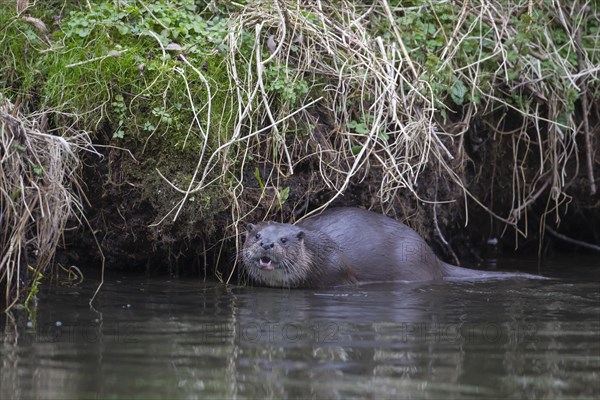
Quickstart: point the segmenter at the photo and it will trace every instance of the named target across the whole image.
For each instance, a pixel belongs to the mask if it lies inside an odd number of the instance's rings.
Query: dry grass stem
[[[500,221],[526,236],[528,227],[522,223],[530,205],[546,197],[546,213],[560,219],[559,209],[571,200],[565,190],[572,178],[572,164],[578,165],[579,128],[566,92],[572,91],[584,100],[584,113],[588,113],[586,82],[597,82],[600,70],[592,62],[577,32],[585,19],[599,16],[581,11],[590,7],[588,1],[554,2],[554,10],[545,10],[555,18],[547,24],[526,24],[527,18],[517,20],[511,16],[526,15],[533,19],[537,7],[549,7],[545,3],[491,2],[482,0],[456,1],[453,27],[442,24],[438,11],[445,1],[418,7],[436,17],[436,35],[444,38],[436,71],[418,58],[400,25],[401,16],[414,11],[411,7],[392,8],[385,0],[364,7],[345,0],[332,5],[321,1],[302,4],[282,1],[258,1],[237,14],[225,43],[230,53],[226,60],[230,82],[230,94],[237,108],[233,129],[214,136],[218,144],[210,155],[203,146],[190,183],[182,187],[160,174],[183,197],[170,214],[176,218],[187,197],[212,185],[227,185],[232,199],[234,225],[260,203],[242,211],[240,200],[253,171],[248,171],[249,165],[272,165],[262,178],[263,192],[279,193],[281,179],[290,178],[301,161],[313,159],[319,175],[314,190],[326,188],[333,192],[322,208],[344,194],[351,183],[361,183],[373,170],[380,174],[379,201],[392,203],[400,191],[408,191],[422,202],[437,204],[452,202],[458,198],[420,197],[419,180],[427,169],[462,192],[464,202],[474,202]],[[470,191],[463,169],[471,160],[464,149],[475,118],[480,116],[490,140],[504,143],[512,154],[512,206],[500,211]],[[431,76],[451,69],[454,80],[463,84],[470,99],[452,111],[434,86]],[[197,107],[190,96],[190,106],[203,115],[192,121],[202,133],[209,136],[222,121],[210,121],[210,106]],[[476,46],[479,57],[465,63],[464,46]],[[277,209],[278,195],[259,200],[268,209]],[[556,23],[562,26],[567,37],[564,43],[556,43]],[[389,27],[387,33],[376,34],[372,20]],[[526,42],[514,40],[525,31],[538,39]],[[242,43],[253,35],[253,49],[244,52]],[[576,65],[565,54],[565,49],[579,55]],[[204,82],[202,72],[182,58]],[[313,86],[302,92],[300,83],[309,81]],[[237,159],[235,175],[226,167]],[[594,191],[593,174],[589,172],[590,188]],[[589,132],[584,146],[591,148]],[[586,168],[591,171],[589,155]],[[279,91],[272,88],[280,81]],[[327,133],[319,125],[330,127]]]
[[[43,123],[50,112],[25,115],[4,99],[0,106],[0,225],[13,227],[1,230],[0,247],[6,250],[0,259],[0,282],[5,290],[4,295],[8,309],[18,301],[21,293],[28,290],[33,281],[51,265],[55,251],[68,220],[84,218],[80,194],[81,190],[78,179],[81,162],[79,157],[82,151],[93,151],[88,134],[66,128],[61,132],[47,132]]]

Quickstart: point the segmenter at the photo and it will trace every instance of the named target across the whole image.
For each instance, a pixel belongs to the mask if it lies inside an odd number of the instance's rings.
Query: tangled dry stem
[[[42,112],[30,115],[22,115],[17,108],[4,99],[0,105],[0,227],[0,246],[3,250],[0,259],[0,287],[5,288],[4,298],[8,309],[15,304],[30,287],[35,279],[39,278],[51,264],[67,222],[73,218],[80,221],[83,215],[79,183],[80,151],[93,151],[88,134],[65,127],[63,133],[48,131],[47,123],[50,112]]]
[[[162,177],[184,196],[173,210],[175,217],[188,196],[214,184],[226,184],[230,189],[233,226],[245,216],[239,201],[246,186],[248,160],[267,162],[274,166],[273,172],[262,178],[265,187],[277,190],[279,178],[292,175],[297,164],[308,157],[317,161],[321,184],[335,192],[324,207],[344,193],[351,182],[359,182],[375,168],[382,173],[379,195],[382,203],[391,202],[399,192],[408,190],[418,197],[416,185],[425,168],[431,168],[460,188],[465,200],[470,199],[499,220],[527,236],[527,226],[520,226],[529,206],[543,196],[547,198],[546,216],[554,212],[559,222],[559,208],[570,200],[565,190],[574,174],[568,174],[568,165],[579,165],[577,136],[583,131],[574,112],[569,112],[565,92],[568,87],[584,98],[595,95],[585,83],[597,81],[600,70],[582,46],[578,28],[587,18],[598,18],[589,1],[553,2],[555,20],[561,24],[569,38],[566,45],[557,45],[553,38],[553,24],[543,25],[540,40],[522,44],[528,51],[519,50],[517,59],[512,58],[516,45],[511,40],[520,30],[508,16],[527,13],[532,17],[533,7],[548,7],[545,3],[521,2],[458,1],[457,24],[448,32],[441,23],[436,34],[445,36],[446,44],[440,55],[440,69],[452,65],[455,74],[480,101],[464,103],[461,121],[446,124],[441,116],[444,106],[424,77],[432,72],[412,56],[414,49],[406,48],[397,18],[405,9],[393,8],[384,0],[365,7],[346,0],[332,3],[318,1],[302,4],[279,0],[258,2],[240,13],[227,39],[230,55],[227,61],[232,92],[237,108],[234,128],[210,155],[203,147],[190,186],[181,188]],[[490,120],[486,127],[496,139],[509,138],[513,152],[512,203],[511,209],[500,214],[470,191],[463,177],[454,166],[466,164],[468,157],[462,148],[473,117],[491,115],[500,109],[504,116]],[[303,80],[322,84],[296,104],[266,90],[267,69],[274,65],[284,66],[282,79],[291,83]],[[494,52],[469,64],[456,66],[460,45],[466,41],[478,41],[483,49],[483,31],[493,33]],[[298,127],[318,124],[319,113],[330,118],[331,136],[324,140],[315,128],[309,135],[289,134]],[[393,34],[391,38],[373,37],[369,19],[387,21]],[[510,112],[520,115],[521,123],[518,129],[507,130],[502,125]],[[244,55],[240,45],[248,31],[254,33],[254,46],[250,55]],[[517,106],[504,95],[514,91],[525,92],[523,105]],[[499,61],[493,76],[483,75],[484,63],[492,58]],[[361,118],[369,130],[365,133],[350,129],[351,122]],[[200,130],[206,134],[212,131],[210,118],[195,118],[194,123],[204,122]],[[585,125],[594,102],[585,100],[581,112]],[[579,55],[575,66],[564,55],[566,46]],[[592,163],[588,156],[587,165],[591,191],[595,190]],[[491,81],[499,89],[488,91],[482,90],[484,81]],[[230,172],[231,160],[239,160],[236,177]],[[509,79],[509,72],[518,68],[521,72],[517,81]],[[421,201],[436,203],[456,200],[436,198]],[[542,62],[553,64],[553,71],[542,70]],[[589,133],[585,144],[588,155],[592,154]],[[195,72],[206,82],[200,70],[194,67]],[[537,167],[526,167],[536,158]],[[274,196],[271,207],[279,200]]]

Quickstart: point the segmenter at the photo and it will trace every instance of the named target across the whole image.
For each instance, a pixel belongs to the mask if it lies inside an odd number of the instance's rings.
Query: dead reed
[[[79,176],[81,164],[80,156],[82,151],[94,151],[87,133],[74,130],[65,125],[59,129],[49,129],[48,118],[56,115],[51,112],[41,112],[24,116],[18,108],[3,98],[0,105],[0,246],[3,250],[0,259],[0,285],[4,290],[4,297],[8,309],[21,299],[52,263],[54,254],[68,222],[80,220],[83,214]],[[63,121],[73,120],[66,115]]]
[[[297,3],[281,0],[256,2],[240,11],[225,42],[230,53],[227,62],[237,110],[233,132],[213,152],[202,151],[189,186],[179,187],[164,177],[183,196],[178,208],[188,196],[216,183],[230,182],[233,222],[245,218],[238,202],[247,184],[247,159],[271,163],[275,168],[269,176],[261,177],[261,188],[281,193],[280,180],[292,175],[297,164],[309,156],[318,162],[321,183],[335,193],[323,207],[345,192],[350,182],[359,182],[375,168],[382,173],[379,196],[383,204],[391,202],[400,191],[409,191],[418,197],[416,188],[421,174],[427,167],[462,189],[464,198],[484,208],[492,216],[526,236],[529,228],[521,223],[533,202],[546,202],[544,217],[552,215],[560,222],[561,210],[571,201],[566,189],[578,173],[566,172],[585,168],[591,194],[595,192],[593,162],[595,141],[591,136],[588,116],[597,111],[598,57],[595,50],[600,43],[598,29],[591,29],[582,37],[581,28],[599,23],[597,9],[590,1],[512,1],[417,2],[420,6],[392,8],[387,0],[365,5],[350,1]],[[456,167],[471,161],[463,149],[475,117],[483,121],[491,141],[503,139],[512,155],[512,204],[500,213],[473,193]],[[316,127],[320,116],[329,120],[326,141]],[[233,173],[228,167],[231,159],[241,161]],[[202,131],[209,132],[212,121],[204,119]],[[243,52],[244,43],[253,42],[252,52]],[[281,195],[272,196],[272,207],[276,207]],[[457,201],[437,198],[423,202]]]

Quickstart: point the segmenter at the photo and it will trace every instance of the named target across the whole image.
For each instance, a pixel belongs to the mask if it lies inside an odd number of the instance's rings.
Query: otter
[[[295,224],[268,222],[247,225],[247,232],[241,255],[244,273],[257,285],[293,288],[320,288],[368,282],[409,281],[436,281],[455,278],[472,279],[527,277],[532,275],[517,273],[481,271],[458,267],[441,261],[425,241],[413,230],[401,222],[377,213],[357,208],[334,208]]]

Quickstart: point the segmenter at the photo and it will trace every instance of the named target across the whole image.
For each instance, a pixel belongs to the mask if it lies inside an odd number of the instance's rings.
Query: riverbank
[[[182,0],[167,2],[91,2],[2,5],[0,20],[2,172],[0,217],[2,221],[0,278],[6,304],[22,301],[52,266],[82,266],[211,276],[226,283],[236,279],[235,256],[243,223],[266,219],[292,221],[326,206],[347,205],[371,208],[403,221],[418,230],[445,260],[455,263],[517,248],[543,252],[557,246],[573,250],[592,249],[600,242],[597,183],[600,172],[598,85],[600,39],[598,9],[583,2],[542,2],[529,8],[510,1],[498,7],[485,2],[356,4],[344,1],[301,6],[287,1],[205,4]],[[56,202],[43,202],[46,193]]]

